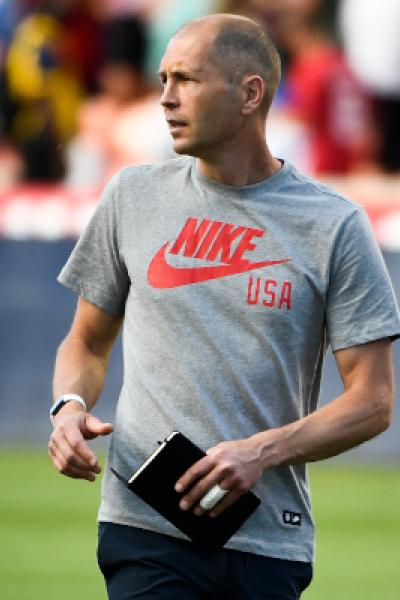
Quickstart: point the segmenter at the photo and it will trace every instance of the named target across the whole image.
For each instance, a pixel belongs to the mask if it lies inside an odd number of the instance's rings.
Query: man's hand
[[[252,437],[240,440],[226,442],[222,442],[207,451],[207,456],[196,462],[177,482],[175,488],[179,492],[183,492],[188,488],[192,489],[181,499],[180,506],[184,511],[194,507],[195,514],[201,515],[207,512],[197,504],[206,493],[217,483],[223,490],[230,490],[224,497],[210,512],[210,516],[214,517],[220,514],[246,492],[262,477],[263,469],[258,451],[258,444]]]
[[[104,423],[94,416],[81,410],[67,412],[63,411],[55,417],[55,427],[50,439],[48,447],[50,457],[55,467],[60,473],[72,478],[85,479],[89,481],[95,481],[96,477],[101,471],[96,455],[91,450],[85,440],[92,439],[100,435],[108,435],[114,429],[110,423]]]
[[[58,398],[66,392],[78,393],[84,399],[89,411],[93,407],[102,390],[113,345],[122,323],[122,318],[107,313],[95,305],[81,297],[78,302],[76,313],[69,333],[62,343],[57,353],[53,387],[53,397]],[[113,430],[111,423],[104,423],[84,410],[78,402],[72,400],[66,403],[54,417],[54,430],[49,443],[49,454],[54,465],[59,472],[73,478],[82,478],[93,482],[100,471],[96,456],[84,441],[102,435],[108,435]]]

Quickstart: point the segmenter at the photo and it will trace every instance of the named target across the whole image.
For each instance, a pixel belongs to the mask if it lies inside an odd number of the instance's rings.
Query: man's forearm
[[[306,417],[282,427],[261,432],[253,436],[254,441],[258,444],[258,449],[264,469],[273,466],[305,463],[329,458],[360,444],[384,431],[389,426],[392,400],[390,390],[385,389],[380,391],[350,390],[345,392],[329,404],[323,407]]]
[[[109,357],[88,347],[82,339],[68,335],[60,346],[57,354],[55,368],[53,383],[53,394],[55,399],[66,393],[74,393],[80,395],[86,402],[88,409],[92,408],[99,396],[104,384],[108,363]]]

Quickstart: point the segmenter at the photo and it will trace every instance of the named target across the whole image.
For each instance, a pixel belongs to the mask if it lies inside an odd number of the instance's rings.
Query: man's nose
[[[166,83],[162,94],[160,100],[161,105],[166,108],[175,107],[179,105],[179,98],[177,93],[176,86],[172,85],[173,84]]]

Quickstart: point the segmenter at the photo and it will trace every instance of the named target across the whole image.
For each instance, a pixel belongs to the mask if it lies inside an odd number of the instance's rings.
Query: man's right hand
[[[50,457],[55,467],[60,473],[72,478],[85,479],[89,481],[95,481],[96,477],[101,471],[96,455],[91,450],[85,440],[92,439],[100,435],[107,435],[113,431],[112,423],[104,423],[91,414],[81,410],[67,411],[63,409],[54,419],[54,430],[50,438],[48,446]]]

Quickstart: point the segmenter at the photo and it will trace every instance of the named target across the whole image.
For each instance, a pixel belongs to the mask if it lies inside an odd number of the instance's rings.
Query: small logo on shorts
[[[301,513],[285,510],[282,515],[283,519],[283,523],[286,525],[298,526],[299,528],[301,525]]]

